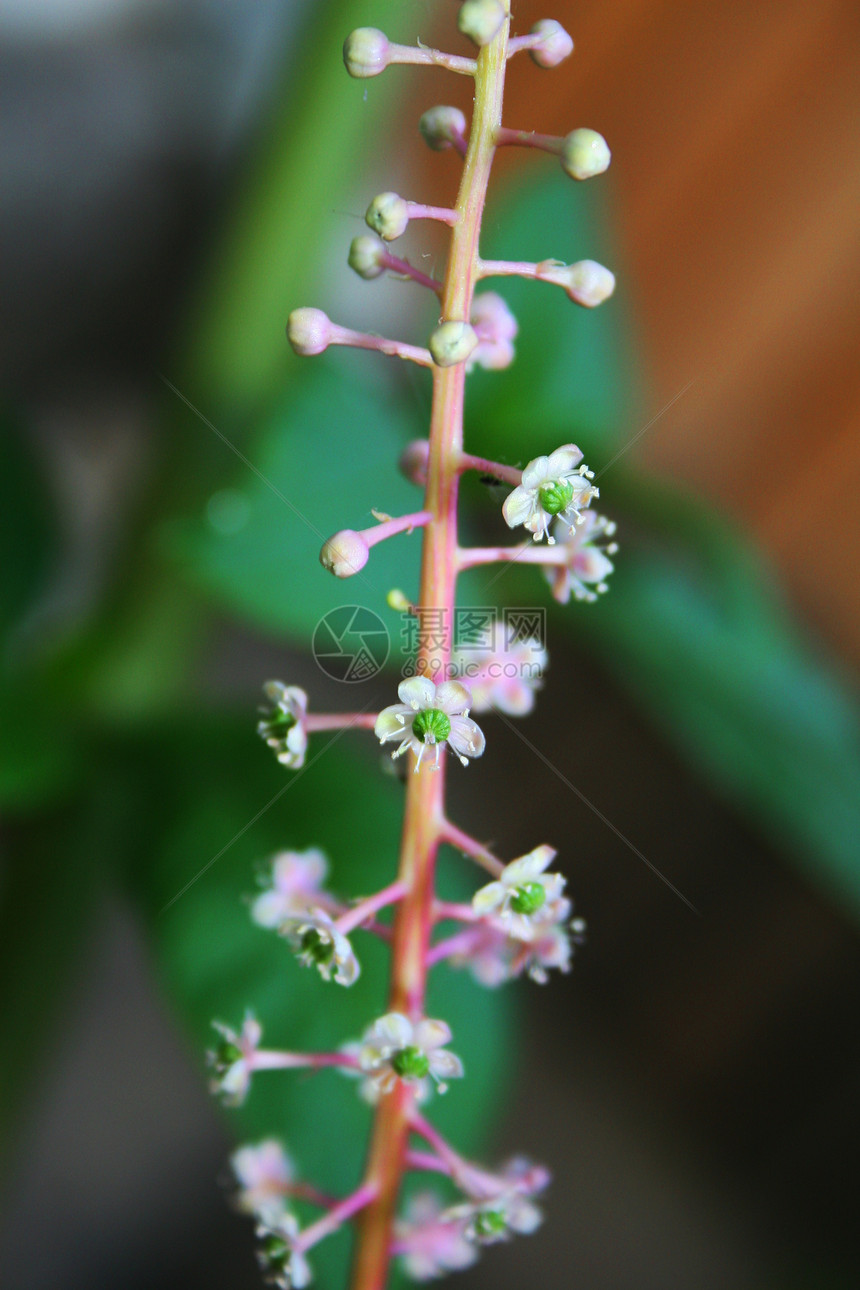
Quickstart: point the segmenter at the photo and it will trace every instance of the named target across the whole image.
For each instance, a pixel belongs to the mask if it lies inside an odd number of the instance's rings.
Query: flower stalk
[[[562,873],[547,872],[556,850],[544,843],[509,863],[446,817],[445,792],[451,753],[466,767],[484,752],[485,735],[471,713],[498,711],[522,717],[534,704],[547,654],[532,630],[515,634],[507,621],[493,624],[504,642],[471,646],[454,640],[457,577],[463,570],[492,562],[540,565],[557,600],[592,600],[607,587],[614,524],[588,509],[598,494],[578,446],[567,443],[519,468],[464,451],[465,378],[476,364],[494,371],[512,363],[518,325],[501,295],[474,290],[483,277],[516,275],[556,283],[577,303],[592,307],[610,295],[615,278],[599,265],[482,260],[478,254],[482,220],[495,149],[514,142],[556,153],[570,176],[582,180],[607,168],[610,151],[596,132],[578,129],[561,139],[502,127],[505,70],[510,55],[526,49],[539,67],[554,67],[572,52],[572,40],[555,20],[541,20],[528,35],[510,39],[510,0],[463,0],[457,24],[479,49],[475,59],[394,44],[377,29],[360,28],[345,41],[344,59],[351,76],[373,77],[393,63],[429,64],[474,77],[474,108],[469,128],[460,109],[438,106],[424,112],[419,128],[429,147],[463,157],[462,179],[453,209],[409,201],[390,191],[373,198],[365,217],[372,231],[352,241],[349,266],[367,281],[391,271],[438,294],[441,316],[425,348],[336,325],[320,309],[301,307],[291,313],[286,332],[296,354],[312,357],[332,345],[350,345],[413,361],[432,372],[430,435],[407,446],[398,463],[405,476],[424,490],[423,509],[396,518],[374,510],[375,527],[340,530],[323,544],[319,561],[335,577],[349,577],[362,570],[375,544],[417,528],[423,533],[419,592],[414,604],[399,589],[389,593],[389,606],[439,625],[427,640],[419,635],[415,656],[397,690],[400,702],[373,713],[314,713],[300,688],[270,680],[257,732],[286,768],[303,768],[310,734],[354,727],[373,731],[382,746],[407,762],[404,816],[396,875],[383,889],[350,902],[323,889],[329,862],[318,848],[275,855],[250,910],[253,921],[286,939],[300,964],[339,986],[351,987],[362,971],[349,934],[370,931],[391,945],[391,969],[386,1012],[338,1052],[305,1054],[260,1050],[261,1026],[249,1012],[239,1032],[218,1023],[221,1041],[209,1059],[217,1074],[212,1087],[234,1106],[243,1100],[256,1071],[332,1067],[361,1080],[360,1092],[375,1108],[363,1177],[357,1189],[343,1199],[324,1198],[325,1214],[303,1230],[285,1202],[294,1196],[322,1196],[314,1187],[294,1184],[290,1159],[274,1139],[243,1149],[234,1158],[241,1208],[257,1217],[261,1264],[271,1285],[301,1290],[313,1277],[306,1252],[348,1220],[357,1226],[350,1290],[384,1290],[395,1254],[410,1275],[422,1280],[473,1263],[478,1247],[537,1229],[542,1214],[530,1198],[548,1184],[547,1171],[518,1157],[493,1173],[461,1157],[417,1107],[465,1074],[446,1021],[426,1017],[427,974],[443,959],[491,988],[523,974],[544,983],[550,970],[566,972],[585,925],[572,914]],[[506,525],[528,529],[533,540],[520,546],[461,547],[458,538],[458,484],[464,471],[475,471],[512,489],[501,508]],[[442,282],[425,275],[387,249],[412,220],[430,218],[449,226],[450,249]],[[458,850],[489,876],[468,903],[437,900],[434,873],[442,844]],[[402,1181],[407,1170],[441,1174],[462,1191],[465,1202],[448,1209],[432,1194],[416,1195],[398,1217]],[[458,924],[453,934],[440,935],[441,923]],[[391,927],[376,916],[392,908]]]

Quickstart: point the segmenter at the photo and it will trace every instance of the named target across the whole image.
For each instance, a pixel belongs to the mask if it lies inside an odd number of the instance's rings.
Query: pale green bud
[[[597,132],[586,128],[581,128],[573,131],[565,137],[561,154],[561,163],[564,170],[574,179],[583,180],[599,175],[607,170],[611,159],[611,152],[603,136]]]
[[[568,266],[567,274],[566,289],[570,298],[580,305],[591,308],[599,305],[614,293],[616,278],[609,269],[592,260],[584,260]]]
[[[289,316],[287,326],[287,337],[295,352],[302,356],[312,356],[324,352],[331,340],[331,322],[323,311],[308,307],[303,307],[292,311]]]
[[[324,543],[319,554],[320,563],[335,576],[341,578],[349,577],[359,572],[365,565],[369,557],[369,546],[360,533],[350,530],[343,530],[335,534]]]
[[[367,225],[386,241],[391,241],[402,235],[409,223],[408,203],[396,193],[388,192],[375,197],[368,208],[365,218]]]
[[[457,107],[440,105],[427,110],[419,120],[419,130],[428,146],[435,150],[443,150],[451,147],[455,140],[465,136],[467,125],[465,115]]]
[[[572,53],[574,44],[572,39],[557,20],[548,19],[537,22],[531,29],[531,34],[540,36],[540,43],[529,50],[530,56],[537,65],[544,68],[555,67]]]
[[[428,343],[434,362],[442,368],[465,362],[478,344],[478,337],[473,327],[468,322],[451,320],[441,323],[432,334]]]
[[[369,27],[355,29],[346,39],[343,50],[344,63],[350,75],[356,78],[372,77],[381,73],[388,66],[390,45],[388,39],[382,31]]]
[[[479,46],[485,46],[493,40],[500,30],[507,17],[506,11],[500,0],[465,0],[461,7],[458,17],[458,27],[461,32],[472,40]]]
[[[357,236],[351,243],[348,258],[348,264],[358,275],[367,280],[379,277],[385,270],[383,260],[386,253],[385,245],[379,237],[373,234]]]

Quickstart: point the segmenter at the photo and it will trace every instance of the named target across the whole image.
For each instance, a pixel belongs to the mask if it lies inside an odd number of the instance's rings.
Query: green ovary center
[[[538,882],[529,882],[515,888],[510,902],[512,910],[517,914],[530,915],[536,912],[544,905],[546,898],[546,892],[544,886]]]
[[[569,482],[558,480],[545,485],[539,489],[539,499],[542,507],[549,515],[556,515],[564,511],[570,503],[574,494],[574,488]]]
[[[330,940],[326,939],[314,928],[310,928],[303,934],[301,942],[302,952],[308,955],[314,963],[325,966],[332,961],[334,954],[334,945]]]
[[[429,709],[418,713],[412,724],[412,732],[421,742],[438,743],[444,742],[450,736],[451,726],[449,717],[442,711],[438,709]]]
[[[478,1236],[486,1237],[500,1234],[506,1230],[506,1223],[505,1216],[499,1211],[484,1211],[476,1216],[474,1223],[475,1230]]]
[[[394,1054],[391,1059],[391,1064],[396,1074],[402,1078],[408,1078],[421,1079],[429,1073],[429,1060],[426,1054],[419,1048],[412,1046],[407,1046]]]
[[[274,737],[282,740],[296,724],[296,718],[290,713],[282,710],[278,710],[271,715],[263,724],[264,724],[270,737]]]
[[[217,1048],[216,1059],[216,1065],[219,1070],[224,1071],[228,1069],[238,1061],[242,1059],[243,1054],[237,1046],[229,1041],[225,1041]]]

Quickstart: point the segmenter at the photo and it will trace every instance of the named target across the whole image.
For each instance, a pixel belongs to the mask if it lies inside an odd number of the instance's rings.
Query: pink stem
[[[422,46],[418,47],[405,46],[391,43],[388,48],[388,63],[440,66],[455,73],[474,76],[477,69],[476,60],[445,53],[441,51]]]
[[[501,464],[494,461],[462,452],[459,459],[459,467],[461,471],[473,470],[483,474],[492,476],[501,481],[509,483],[515,487],[520,485],[522,480],[522,469]]]
[[[479,270],[481,278],[497,276],[517,276],[536,279],[541,278],[540,265],[534,262],[524,262],[501,260],[481,260]]]
[[[508,60],[517,53],[524,50],[528,50],[542,43],[543,37],[539,34],[529,34],[516,37],[510,39],[508,45]]]
[[[332,323],[329,344],[348,346],[372,350],[413,362],[424,367],[434,367],[433,360],[429,350],[390,339],[374,336],[343,327]]]
[[[501,127],[496,131],[496,146],[506,146],[510,145],[532,147],[557,155],[561,152],[564,141],[562,137],[546,135],[531,131],[521,131]]]
[[[398,258],[387,251],[380,256],[380,261],[384,268],[394,273],[411,279],[416,282],[429,288],[437,294],[441,294],[442,288],[441,282],[425,274],[410,264],[407,260]]]
[[[372,546],[402,531],[422,527],[429,523],[434,518],[430,511],[422,511],[383,521],[374,527],[365,529],[360,531],[368,547]]]
[[[408,1167],[417,1170],[450,1174],[450,1168],[441,1158],[430,1153],[411,1150],[406,1152],[405,1161]]]
[[[456,903],[437,901],[434,907],[434,916],[437,921],[448,919],[469,923],[473,923],[481,920],[483,916],[475,911],[471,904]]]
[[[371,1202],[375,1198],[377,1189],[370,1183],[363,1183],[355,1192],[333,1206],[329,1213],[304,1230],[294,1243],[293,1248],[298,1253],[304,1253],[343,1224]]]
[[[529,543],[518,547],[499,546],[479,548],[460,548],[458,552],[458,568],[461,570],[489,563],[506,562],[552,566],[564,565],[568,563],[569,557],[565,543],[561,543],[551,546],[535,543]]]
[[[468,955],[472,949],[481,944],[484,937],[484,929],[479,927],[469,927],[457,933],[436,943],[428,950],[426,962],[429,968],[446,959],[458,954]]]
[[[348,1054],[339,1052],[297,1054],[272,1050],[257,1050],[248,1064],[253,1071],[279,1069],[339,1067],[358,1069],[358,1059]]]
[[[489,1196],[499,1193],[499,1179],[474,1165],[459,1154],[436,1129],[413,1108],[410,1121],[412,1130],[425,1139],[439,1156],[449,1167],[452,1176],[456,1182],[471,1194],[482,1193]]]
[[[283,1194],[292,1198],[304,1200],[320,1208],[329,1210],[337,1204],[335,1198],[314,1188],[308,1184],[296,1183],[283,1186]]]
[[[440,838],[444,841],[463,852],[496,877],[502,873],[504,865],[490,850],[446,819],[443,819],[440,831]]]
[[[407,889],[406,884],[401,881],[396,881],[360,903],[336,921],[335,926],[344,935],[360,925],[377,911],[401,900]]]
[[[460,218],[459,212],[453,209],[436,207],[410,201],[406,201],[406,205],[410,220],[419,219],[427,219],[436,220],[452,226],[459,222]]]
[[[308,714],[305,719],[305,729],[310,733],[346,728],[367,729],[374,729],[377,718],[377,713],[363,713],[316,713]]]

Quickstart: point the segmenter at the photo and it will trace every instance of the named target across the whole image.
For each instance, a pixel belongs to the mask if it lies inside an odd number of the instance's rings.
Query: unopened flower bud
[[[359,572],[365,565],[369,557],[369,546],[361,534],[351,530],[341,530],[324,543],[319,555],[320,563],[335,576],[341,578],[349,577]]]
[[[428,440],[423,439],[410,442],[404,449],[399,458],[398,465],[401,472],[408,480],[421,487],[426,487],[430,446]]]
[[[597,132],[586,128],[581,128],[573,131],[565,137],[561,154],[561,163],[564,170],[574,179],[583,180],[599,175],[607,170],[611,159],[611,152],[603,136]]]
[[[571,54],[574,46],[572,39],[557,20],[548,19],[537,22],[531,29],[531,34],[540,37],[540,42],[529,50],[530,56],[537,65],[544,68],[554,68]]]
[[[385,271],[384,260],[386,249],[382,240],[373,233],[356,237],[351,244],[348,257],[348,264],[358,275],[367,280],[377,278]]]
[[[396,193],[388,192],[375,197],[368,208],[365,218],[367,225],[386,241],[391,241],[402,235],[409,223],[408,203]]]
[[[388,39],[382,31],[369,27],[355,29],[346,39],[343,50],[344,63],[350,75],[356,78],[368,78],[379,74],[388,66],[390,45]]]
[[[302,307],[292,311],[289,316],[287,326],[287,337],[295,352],[302,356],[312,356],[322,353],[331,342],[331,323],[328,317],[323,311],[308,307]]]
[[[615,277],[609,269],[592,260],[584,260],[568,266],[566,289],[571,299],[585,307],[596,307],[612,295],[615,288]]]
[[[448,320],[440,324],[432,334],[428,342],[430,351],[434,361],[439,367],[449,367],[466,361],[478,344],[478,337],[473,327],[465,321]]]
[[[497,0],[465,0],[461,7],[458,17],[458,29],[480,46],[485,46],[493,40],[500,30],[506,18],[505,7]]]
[[[443,150],[451,147],[456,140],[465,136],[466,130],[466,117],[457,107],[440,105],[427,110],[419,120],[419,130],[428,146],[435,150]]]

